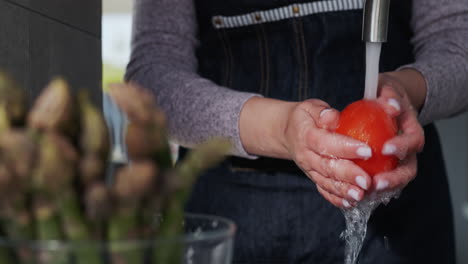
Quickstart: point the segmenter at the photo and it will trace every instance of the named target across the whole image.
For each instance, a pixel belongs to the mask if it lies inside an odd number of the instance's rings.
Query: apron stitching
[[[232,87],[233,71],[234,65],[235,67],[232,53],[232,49],[230,44],[228,36],[225,30],[223,30],[222,34],[223,32],[226,41],[226,45],[229,57],[229,69],[228,74],[227,87],[232,88]]]
[[[304,84],[303,97],[304,100],[307,99],[308,95],[308,69],[307,52],[305,42],[304,32],[303,28],[303,24],[302,19],[299,19],[299,25],[300,31],[299,29],[299,34],[301,38],[302,51],[303,55],[304,77],[303,75],[304,80]]]
[[[217,31],[219,39],[220,39],[223,49],[226,60],[225,58],[225,71],[222,83],[222,85],[227,86],[228,77],[229,71],[229,56],[227,50],[227,49],[222,33],[219,32],[221,31]]]
[[[255,29],[257,40],[259,52],[260,66],[260,94],[263,94],[264,96],[264,75],[265,77],[264,68],[264,64],[263,47],[261,37],[259,31],[259,29],[256,25]]]
[[[296,19],[294,18],[290,21],[292,21],[294,33],[295,41],[296,52],[297,62],[298,65],[301,69],[301,50],[299,44],[299,37],[297,32],[297,28]],[[301,100],[302,90],[302,71],[300,70],[298,70],[298,96],[297,94],[298,100]]]
[[[264,43],[265,51],[265,70],[266,74],[265,83],[265,95],[266,97],[269,93],[269,85],[270,73],[269,56],[269,52],[268,43],[266,39],[266,35],[265,30],[263,24],[260,24],[260,28],[262,33],[262,36],[261,34]]]
[[[238,167],[231,165],[230,164],[229,168],[231,172],[260,172],[262,171],[254,168],[246,168]]]

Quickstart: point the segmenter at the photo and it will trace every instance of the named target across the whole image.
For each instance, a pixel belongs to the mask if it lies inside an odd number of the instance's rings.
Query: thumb
[[[325,108],[320,112],[318,121],[317,122],[317,126],[320,128],[325,129],[330,131],[334,131],[337,128],[339,120],[339,113],[337,110],[330,108]]]

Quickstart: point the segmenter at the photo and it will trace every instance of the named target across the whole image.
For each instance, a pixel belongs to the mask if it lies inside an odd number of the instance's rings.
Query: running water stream
[[[379,72],[379,66],[380,58],[382,43],[366,42],[366,66],[365,85],[365,89],[364,98],[369,100],[376,99],[377,97],[378,78]]]
[[[343,213],[345,217],[346,225],[346,229],[340,236],[346,241],[345,250],[345,264],[356,264],[367,232],[367,223],[373,211],[381,204],[388,204],[392,198],[396,198],[400,195],[400,190],[395,191],[391,191],[379,193],[372,193],[360,202],[358,203],[356,207],[349,209],[343,209]]]
[[[356,207],[349,209],[344,209],[343,213],[345,217],[346,225],[346,230],[340,235],[346,241],[345,250],[345,264],[356,264],[367,232],[367,223],[373,211],[381,204],[386,204],[393,198],[395,198],[399,195],[400,191],[392,191],[394,192],[374,193],[367,195],[365,199],[358,203]],[[366,42],[366,72],[365,91],[364,98],[371,100],[377,98],[378,79],[380,56],[382,43],[376,43]]]

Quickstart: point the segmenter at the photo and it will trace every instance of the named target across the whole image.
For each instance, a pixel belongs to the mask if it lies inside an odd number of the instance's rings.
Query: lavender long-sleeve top
[[[239,134],[239,116],[244,103],[255,94],[240,92],[220,86],[197,75],[197,60],[195,53],[197,42],[197,22],[193,0],[136,0],[135,4],[131,59],[128,65],[126,77],[153,91],[159,105],[168,114],[170,139],[183,146],[189,147],[213,137],[224,137],[230,139],[234,146],[233,155],[244,157],[250,157],[243,148]],[[421,123],[426,124],[436,120],[456,115],[468,109],[468,0],[413,0],[413,7],[411,24],[414,34],[412,41],[416,60],[413,64],[401,66],[414,68],[424,75],[427,86],[427,94],[424,106],[419,117]]]

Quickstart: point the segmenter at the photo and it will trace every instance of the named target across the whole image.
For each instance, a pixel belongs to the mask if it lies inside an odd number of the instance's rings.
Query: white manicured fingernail
[[[389,99],[388,99],[387,103],[398,111],[402,110],[401,109],[399,102],[395,99],[391,98]]]
[[[379,191],[386,189],[389,185],[389,182],[385,180],[379,180],[377,184],[376,189]]]
[[[332,111],[333,110],[328,108],[323,110],[322,110],[320,114],[320,118],[321,117],[327,113]]]
[[[365,177],[361,176],[357,176],[355,180],[358,185],[359,186],[365,190],[369,189],[368,188],[367,179],[366,181]]]
[[[356,201],[360,201],[359,194],[359,192],[353,189],[349,189],[348,191],[348,195],[354,199]]]
[[[394,155],[396,154],[397,148],[394,144],[386,143],[383,148],[382,150],[382,154],[385,155]]]
[[[362,157],[362,158],[366,158],[367,159],[371,157],[372,157],[372,152],[371,148],[367,146],[362,146],[364,147],[359,147],[356,152],[357,154],[358,155]]]
[[[351,206],[351,204],[345,199],[343,199],[342,202],[344,207],[346,208],[350,208]]]

